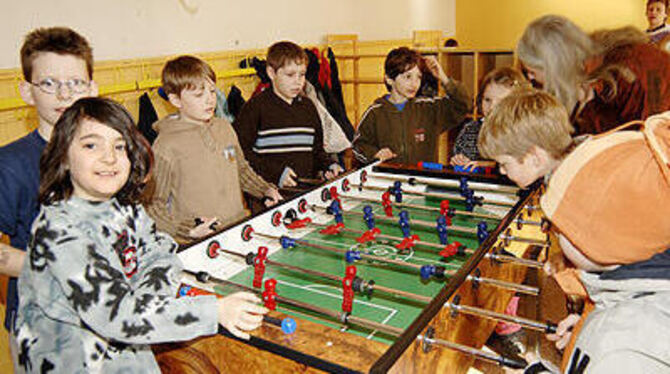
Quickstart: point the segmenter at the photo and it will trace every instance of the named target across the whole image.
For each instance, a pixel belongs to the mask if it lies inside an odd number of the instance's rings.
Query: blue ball
[[[297,327],[297,324],[294,319],[288,317],[284,319],[283,318],[281,325],[282,331],[286,334],[291,334],[295,332]]]

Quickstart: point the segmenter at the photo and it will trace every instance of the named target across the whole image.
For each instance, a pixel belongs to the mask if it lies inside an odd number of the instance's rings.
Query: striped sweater
[[[281,175],[286,166],[294,170],[298,177],[307,178],[315,178],[319,171],[325,171],[331,163],[323,148],[323,131],[318,113],[313,103],[307,98],[298,95],[290,104],[281,99],[270,88],[249,100],[242,109],[233,126],[237,133],[239,141],[247,159],[256,172],[269,182],[278,183]]]

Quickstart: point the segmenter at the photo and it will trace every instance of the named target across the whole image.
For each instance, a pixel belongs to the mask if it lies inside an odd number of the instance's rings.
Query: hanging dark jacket
[[[328,58],[330,66],[332,88],[331,89],[333,94],[335,98],[340,104],[343,108],[345,107],[344,103],[342,86],[340,80],[339,75],[339,71],[335,56],[330,46],[327,51]]]
[[[242,108],[245,103],[245,99],[243,98],[242,93],[239,88],[232,84],[229,94],[227,98],[227,104],[229,112],[236,118],[237,118]]]
[[[330,88],[322,86],[319,79],[320,68],[319,57],[313,51],[306,49],[305,51],[308,57],[308,62],[306,78],[315,88],[319,97],[323,99],[323,104],[331,115],[338,123],[349,140],[352,141],[355,133],[353,126],[348,118],[343,104],[338,103],[338,101]]]
[[[157,132],[152,128],[153,123],[158,120],[158,116],[149,96],[146,92],[140,96],[139,101],[138,129],[150,144],[152,144],[157,136]]]

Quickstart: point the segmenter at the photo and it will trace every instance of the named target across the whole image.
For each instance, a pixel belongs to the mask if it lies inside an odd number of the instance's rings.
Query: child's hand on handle
[[[461,166],[465,165],[471,161],[468,157],[463,154],[460,153],[455,155],[450,159],[450,165],[455,166]]]
[[[570,314],[558,324],[557,329],[555,334],[546,334],[547,340],[554,341],[556,346],[559,350],[563,350],[566,346],[570,340],[571,335],[573,327],[577,324],[581,317],[579,314]]]
[[[283,200],[283,198],[277,189],[273,187],[269,187],[265,192],[264,194],[265,200],[264,198],[264,203],[266,207],[270,207],[275,205],[279,203],[279,201]]]
[[[397,155],[387,147],[380,149],[374,156],[374,158],[378,159],[383,162],[390,159],[395,158]]]
[[[486,167],[495,167],[496,165],[495,161],[490,161],[480,160],[478,161],[475,160],[465,163],[463,167],[467,170],[471,171],[479,167],[485,168]]]
[[[238,292],[222,298],[218,300],[218,322],[233,335],[242,339],[249,339],[249,334],[245,331],[250,331],[259,327],[262,323],[263,319],[263,315],[267,313],[268,309],[258,304],[262,301],[253,294],[248,292]]]
[[[435,56],[424,56],[423,59],[429,72],[436,78],[444,85],[448,84],[449,79],[439,63]]]
[[[218,217],[208,218],[204,217],[196,218],[196,226],[189,231],[189,236],[196,239],[200,238],[215,232],[216,226],[218,223]]]
[[[327,180],[329,180],[333,179],[343,172],[345,170],[339,165],[340,164],[334,163],[329,166],[329,167],[327,171],[325,171],[324,175]]]
[[[297,175],[291,168],[287,166],[282,173],[280,177],[278,185],[280,188],[285,187],[294,187],[297,185],[296,178],[297,180]]]

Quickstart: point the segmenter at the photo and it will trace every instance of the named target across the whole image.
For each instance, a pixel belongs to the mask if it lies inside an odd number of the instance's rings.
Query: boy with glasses
[[[93,65],[92,50],[85,38],[69,28],[53,27],[36,29],[27,35],[21,50],[21,62],[24,79],[19,85],[19,91],[24,101],[36,109],[39,121],[37,129],[22,138],[0,148],[0,233],[9,236],[11,247],[0,243],[0,274],[10,275],[7,296],[7,306],[5,320],[5,328],[9,330],[13,327],[18,300],[17,293],[17,278],[21,270],[32,223],[39,211],[39,205],[37,201],[39,181],[39,166],[41,153],[50,138],[53,127],[64,110],[81,97],[97,96],[97,85],[92,81]]]

